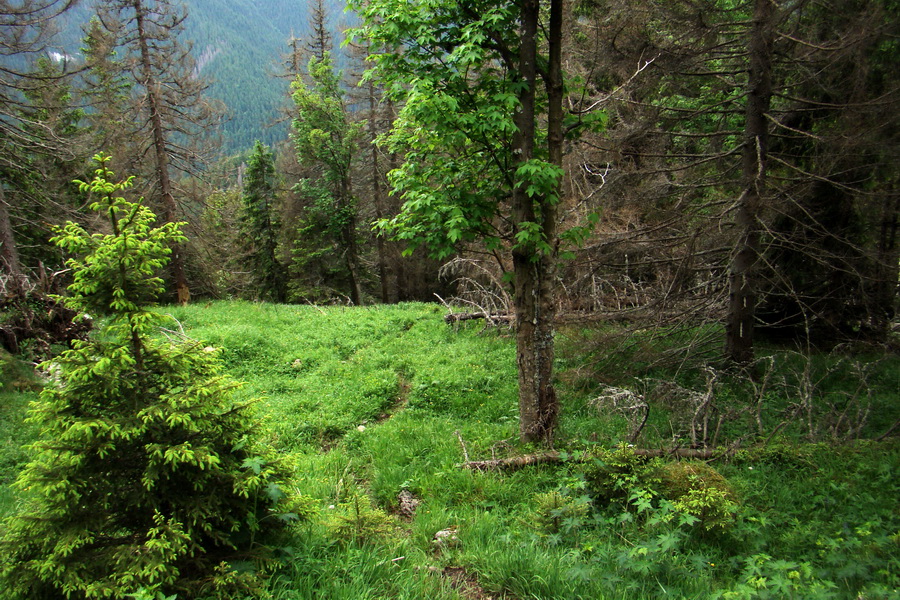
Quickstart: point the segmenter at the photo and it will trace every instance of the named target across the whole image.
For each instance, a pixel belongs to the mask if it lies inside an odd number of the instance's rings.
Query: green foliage
[[[506,3],[482,2],[470,13],[458,12],[451,3],[384,1],[357,6],[369,25],[356,33],[386,51],[375,56],[375,75],[384,83],[390,95],[405,102],[389,136],[384,141],[393,152],[405,152],[405,162],[390,174],[390,182],[405,201],[401,214],[378,225],[412,247],[423,245],[437,258],[446,258],[462,243],[483,237],[490,248],[500,244],[491,220],[498,214],[500,200],[508,197],[515,182],[516,162],[507,143],[516,130],[512,117],[518,105],[517,85],[512,74],[502,65],[501,54],[485,41],[492,35],[498,35],[508,47],[515,48],[515,6]],[[527,176],[519,179],[526,185]]]
[[[108,220],[111,232],[90,234],[80,225],[71,221],[56,230],[56,236],[51,240],[68,253],[79,257],[67,259],[67,264],[73,271],[73,282],[69,288],[71,296],[66,302],[71,308],[89,314],[110,316],[112,325],[118,330],[123,326],[135,328],[138,333],[144,333],[153,318],[147,310],[163,290],[163,280],[157,275],[171,252],[167,244],[184,242],[186,238],[180,233],[181,223],[167,223],[159,227],[153,227],[156,218],[150,209],[139,203],[132,203],[115,194],[133,187],[133,176],[118,182],[113,180],[114,175],[107,167],[110,157],[99,153],[95,158],[99,165],[91,182],[77,182],[80,190],[94,198],[89,208]]]
[[[557,490],[541,493],[534,495],[534,517],[532,524],[537,530],[547,534],[558,534],[564,532],[569,532],[581,525],[589,512],[589,499],[585,496],[574,498]]]
[[[326,53],[323,59],[312,57],[308,65],[308,73],[312,84],[308,85],[299,77],[292,85],[292,96],[298,113],[292,124],[292,138],[296,146],[298,159],[303,165],[320,165],[324,167],[325,178],[330,184],[339,186],[347,176],[360,137],[367,124],[363,121],[352,122],[344,102],[344,93],[341,87],[341,73],[335,70],[330,53]]]
[[[15,480],[20,470],[27,462],[30,457],[26,445],[35,441],[38,432],[34,426],[24,422],[30,402],[37,400],[37,392],[29,391],[32,386],[37,387],[37,383],[32,380],[33,374],[28,375],[28,387],[18,387],[13,384],[22,380],[15,374],[11,380],[4,367],[4,372],[0,374],[0,444],[0,519],[5,517],[14,510],[19,495],[10,486]]]
[[[683,461],[665,464],[660,469],[659,475],[661,495],[672,501],[675,510],[696,517],[706,530],[723,530],[734,524],[737,509],[736,494],[726,479],[707,463]]]
[[[296,110],[291,136],[296,149],[298,161],[316,174],[301,181],[297,188],[305,204],[293,251],[295,261],[291,271],[300,278],[299,290],[319,285],[314,275],[317,264],[325,256],[334,254],[341,259],[337,267],[332,262],[330,270],[344,273],[347,283],[344,291],[355,303],[359,303],[359,272],[356,223],[359,210],[352,186],[352,170],[360,139],[365,130],[366,122],[354,119],[346,104],[340,72],[335,69],[330,52],[326,52],[323,58],[311,57],[308,66],[309,84],[299,75],[292,85],[292,97]],[[317,278],[334,281],[335,277],[326,274]]]
[[[833,582],[817,578],[811,564],[804,562],[798,563],[774,558],[766,554],[758,554],[746,558],[739,582],[732,590],[717,590],[710,598],[718,600],[736,600],[777,599],[798,597],[817,600],[835,597],[834,589],[837,587]]]
[[[284,468],[251,441],[253,419],[248,405],[232,398],[237,384],[222,373],[217,350],[190,339],[160,339],[153,334],[160,317],[146,308],[162,286],[155,272],[166,263],[167,245],[183,239],[177,224],[150,227],[155,217],[147,208],[114,195],[130,186],[130,179],[115,184],[101,154],[95,179],[81,188],[99,196],[91,206],[107,219],[112,233],[90,235],[72,222],[58,230],[57,244],[82,256],[69,260],[75,274],[67,302],[73,307],[109,316],[105,324],[93,339],[78,343],[45,366],[52,378],[31,410],[28,420],[41,428],[40,440],[31,446],[32,459],[15,482],[25,501],[20,510],[5,522],[0,570],[9,594],[16,598],[117,598],[141,589],[152,594],[219,595],[243,589],[246,582],[229,574],[238,561],[264,561],[268,553],[263,543],[290,521],[299,519],[279,481]]]
[[[609,451],[603,452],[586,468],[584,475],[591,493],[599,503],[603,504],[627,499],[635,489],[648,487],[655,488],[658,484],[658,463],[636,455],[629,448],[619,447]]]
[[[36,390],[40,388],[40,382],[32,364],[29,364],[14,356],[1,347],[0,349],[0,390],[7,392],[10,391],[21,391]]]
[[[570,459],[511,472],[476,472],[458,468],[466,450],[472,459],[514,455],[527,450],[509,444],[516,433],[514,342],[503,332],[483,331],[479,323],[447,329],[439,307],[415,304],[361,308],[290,306],[242,302],[215,302],[168,309],[191,334],[223,347],[221,355],[229,372],[249,382],[238,397],[265,397],[256,407],[272,447],[291,456],[299,493],[317,499],[318,515],[292,531],[290,560],[272,579],[270,591],[276,598],[371,599],[458,598],[450,573],[479,586],[485,595],[552,598],[703,598],[719,592],[793,597],[891,598],[899,586],[897,445],[893,443],[835,445],[773,442],[713,463],[715,472],[695,463],[642,458],[625,448],[600,449],[570,436],[572,431],[618,436],[614,420],[592,410],[566,411],[557,445]],[[410,521],[385,518],[401,530],[353,538],[352,531],[366,531],[367,519],[354,522],[354,496],[359,498],[361,514],[392,515],[404,489],[421,501]],[[878,362],[878,387],[895,385],[890,362]],[[565,390],[569,406],[587,405],[588,389]],[[459,539],[452,544],[434,544],[435,532],[454,527]],[[726,526],[707,529],[702,519],[706,515],[727,514]],[[768,592],[747,589],[754,576],[767,578]],[[703,380],[681,373],[679,383],[694,387]],[[667,477],[679,491],[662,491]],[[607,493],[595,493],[602,475]],[[337,534],[337,524],[346,524],[346,537]],[[707,490],[699,498],[691,489]]]
[[[278,302],[285,301],[286,285],[286,270],[277,257],[280,224],[276,207],[278,184],[273,155],[269,148],[257,141],[248,160],[248,166],[245,178],[242,200],[243,207],[242,224],[245,235],[242,239],[246,254],[246,262],[252,275],[253,288],[258,290],[260,298]]]
[[[396,532],[397,526],[396,519],[392,517],[377,507],[372,507],[368,499],[355,493],[350,500],[339,504],[329,510],[326,515],[326,526],[332,537],[340,543],[355,543],[364,544],[388,537]]]
[[[724,477],[706,463],[686,462],[663,463],[657,459],[649,460],[636,455],[630,449],[622,447],[609,451],[601,451],[584,473],[589,488],[598,503],[618,503],[639,514],[647,513],[664,522],[676,520],[684,524],[697,524],[706,532],[722,533],[735,524],[737,517],[737,497],[732,487]]]

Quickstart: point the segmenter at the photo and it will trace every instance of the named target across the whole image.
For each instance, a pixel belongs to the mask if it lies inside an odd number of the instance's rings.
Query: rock
[[[433,543],[439,546],[442,545],[458,542],[457,531],[457,527],[451,527],[434,533]]]
[[[415,497],[412,493],[407,490],[402,490],[398,496],[399,504],[399,512],[402,517],[408,518],[412,518],[416,509],[420,503],[420,500]]]

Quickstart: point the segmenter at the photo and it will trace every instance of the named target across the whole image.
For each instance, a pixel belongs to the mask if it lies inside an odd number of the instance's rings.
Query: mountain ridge
[[[280,65],[287,54],[291,37],[306,39],[310,29],[308,3],[294,0],[189,0],[183,3],[188,13],[181,41],[192,44],[198,72],[210,80],[208,96],[226,104],[228,118],[222,127],[223,152],[233,154],[249,149],[257,139],[271,146],[287,137],[287,124],[282,116],[284,108],[289,106],[289,81]],[[95,12],[95,3],[78,5],[63,16],[59,37],[62,53],[79,56],[83,27]],[[344,3],[340,0],[328,0],[325,4],[329,26],[337,46],[341,31],[354,19],[344,11]]]

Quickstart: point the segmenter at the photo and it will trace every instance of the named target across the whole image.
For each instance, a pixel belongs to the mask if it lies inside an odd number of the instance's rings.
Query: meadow
[[[755,380],[697,368],[635,372],[624,363],[600,373],[588,370],[574,333],[562,331],[559,357],[562,415],[553,461],[517,469],[472,470],[460,466],[467,460],[500,459],[544,451],[518,444],[514,339],[508,330],[476,323],[445,325],[441,305],[411,304],[354,308],[279,305],[225,301],[162,309],[172,317],[167,336],[185,335],[219,348],[230,376],[245,383],[237,394],[254,404],[260,437],[292,467],[291,487],[317,504],[312,520],[296,525],[269,587],[274,599],[464,599],[823,598],[884,599],[900,597],[900,446],[895,435],[884,435],[900,415],[900,357],[872,347],[806,359],[800,353],[772,350]],[[22,423],[29,402],[37,392],[24,374],[5,370],[0,394],[0,512],[15,511],[15,493],[8,487],[28,455],[23,446],[37,434]],[[634,448],[688,448],[691,437],[701,435],[719,449],[702,461],[637,455]],[[638,392],[639,403],[616,402],[610,386]]]

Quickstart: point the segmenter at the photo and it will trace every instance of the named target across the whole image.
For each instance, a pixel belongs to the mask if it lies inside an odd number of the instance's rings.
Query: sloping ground
[[[239,301],[165,308],[176,319],[170,328],[218,347],[232,376],[247,383],[240,395],[257,399],[261,434],[294,466],[296,490],[315,499],[320,511],[311,523],[297,527],[284,568],[271,582],[274,598],[362,599],[691,598],[896,598],[900,581],[900,448],[896,442],[831,445],[772,443],[757,451],[740,453],[713,465],[727,480],[727,494],[699,486],[701,469],[686,469],[689,493],[676,504],[662,496],[653,462],[605,452],[628,433],[623,417],[596,411],[587,392],[563,386],[564,409],[559,448],[568,460],[511,472],[474,472],[456,467],[464,459],[498,458],[537,450],[518,447],[513,339],[503,330],[483,330],[481,323],[447,327],[441,307],[417,304],[357,308],[265,305]],[[897,374],[885,372],[873,394],[900,392]],[[722,525],[706,527],[714,515]]]

